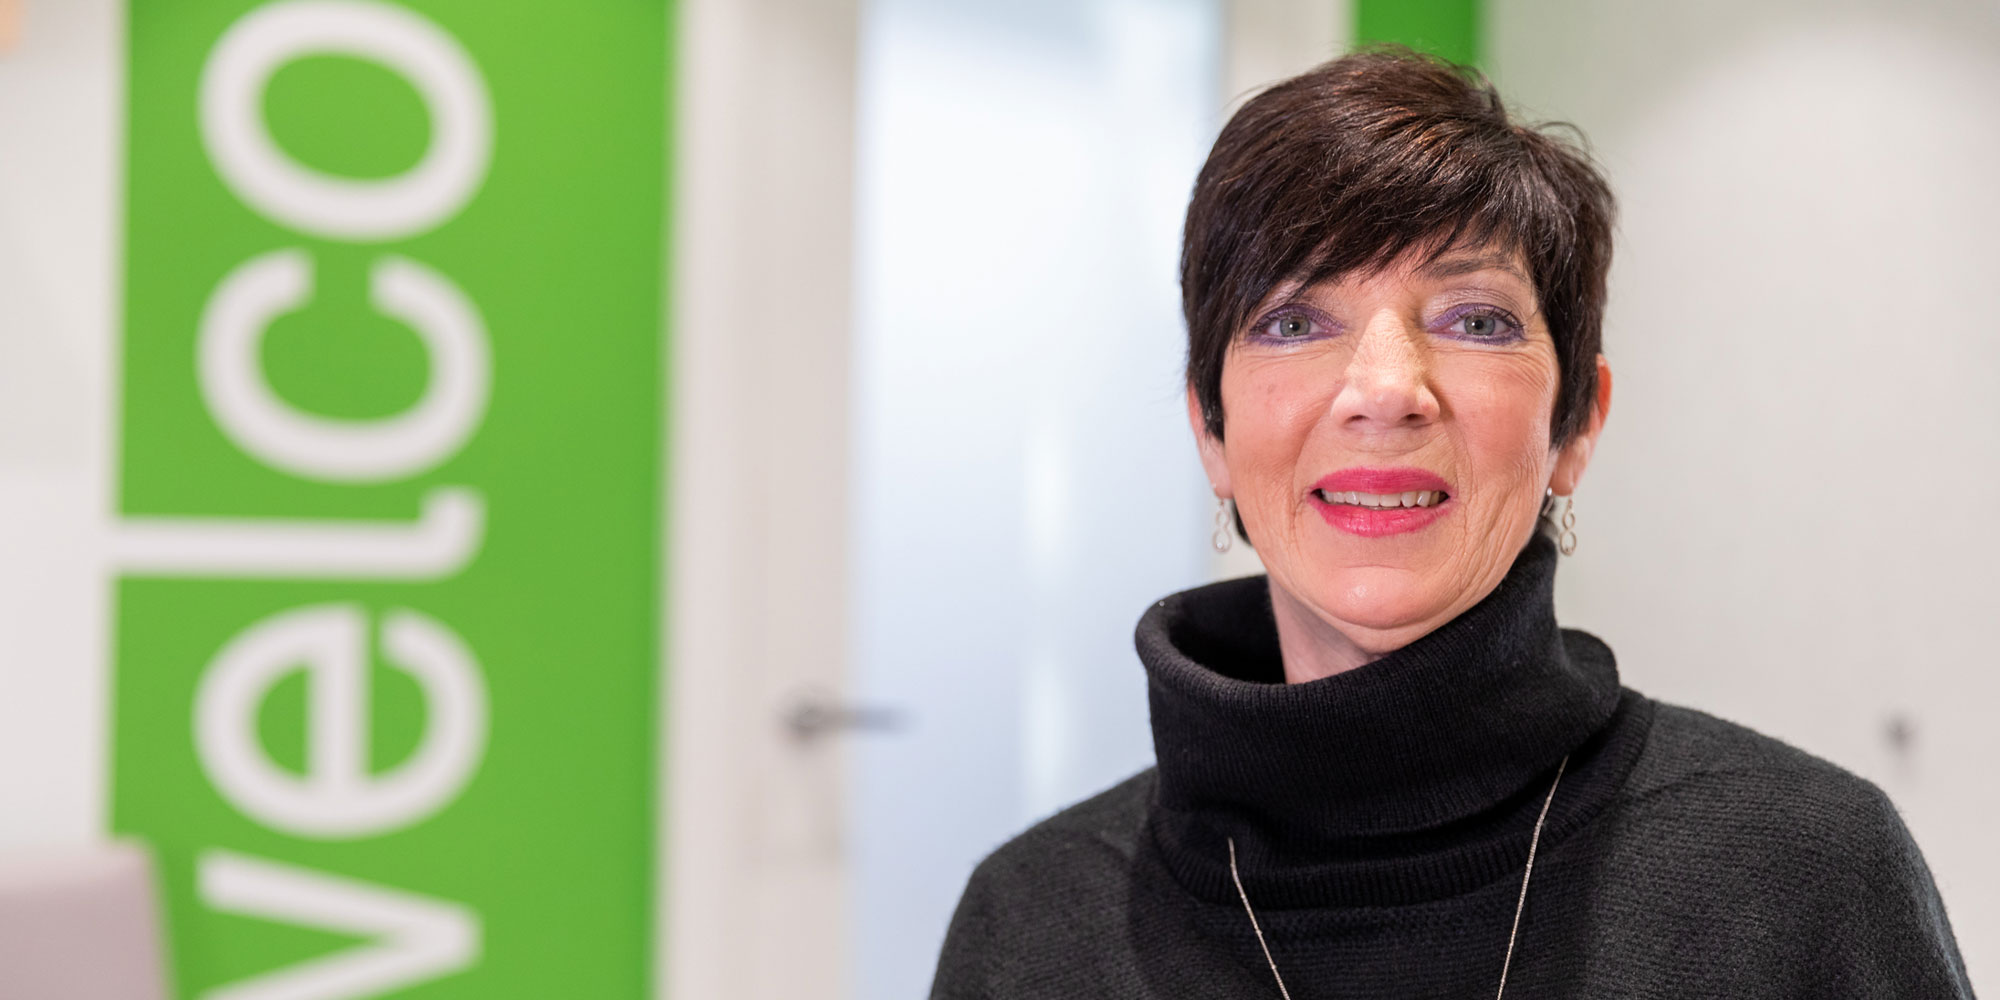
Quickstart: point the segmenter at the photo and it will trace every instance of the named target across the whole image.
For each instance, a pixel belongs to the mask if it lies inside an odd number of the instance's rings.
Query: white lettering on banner
[[[458,574],[480,550],[484,530],[484,505],[479,492],[463,487],[438,487],[428,492],[415,522],[131,516],[122,519],[112,538],[114,559],[126,573],[162,577],[297,579],[433,580]]]
[[[389,4],[364,0],[288,0],[256,9],[232,25],[209,56],[200,79],[199,114],[203,142],[218,171],[238,195],[264,215],[300,231],[347,242],[401,239],[433,228],[458,212],[482,184],[492,153],[492,114],[486,87],[472,60],[452,36],[416,14]],[[294,161],[273,141],[263,122],[264,87],[278,68],[300,57],[325,54],[345,55],[373,61],[400,75],[419,92],[430,118],[430,143],[416,167],[388,179],[359,180],[326,174]]]
[[[451,35],[414,12],[381,0],[279,0],[250,11],[227,29],[208,55],[199,82],[199,130],[209,159],[232,194],[268,219],[305,235],[344,242],[377,242],[415,237],[450,220],[479,192],[490,164],[493,127],[489,93],[475,63]],[[384,613],[379,638],[383,659],[415,679],[427,705],[417,747],[406,760],[378,774],[370,768],[370,621],[361,605],[334,603],[292,608],[250,625],[224,644],[196,683],[193,736],[201,767],[225,800],[259,824],[303,838],[338,839],[385,835],[423,821],[460,794],[482,762],[488,734],[488,697],[478,661],[452,628],[413,610]],[[313,296],[313,258],[290,247],[256,254],[223,277],[200,317],[195,360],[200,397],[225,437],[269,468],[324,483],[354,485],[409,480],[455,456],[484,422],[493,377],[488,333],[476,305],[451,279],[413,259],[385,254],[371,262],[368,295],[373,308],[413,329],[430,358],[423,397],[399,414],[344,421],[303,412],[284,401],[264,377],[260,346],[272,320],[304,306]],[[204,1000],[348,1000],[387,993],[472,967],[481,953],[479,917],[463,905],[212,849],[198,858],[197,895],[215,910],[374,937],[375,943],[219,987]],[[118,569],[127,575],[308,580],[444,580],[464,570],[484,546],[487,512],[482,494],[464,485],[429,489],[416,522],[148,515],[122,518],[113,542]],[[429,115],[429,141],[417,165],[392,177],[360,180],[326,174],[293,160],[274,141],[263,120],[264,92],[273,74],[294,60],[324,53],[379,63],[415,87]],[[278,681],[302,669],[307,679],[305,772],[295,774],[273,763],[259,739],[259,710]]]
[[[198,860],[198,892],[219,910],[374,939],[372,943],[205,992],[203,1000],[343,1000],[379,996],[468,968],[478,958],[481,934],[477,916],[465,907],[340,877],[222,851],[208,851]]]
[[[302,413],[283,401],[264,378],[260,348],[265,330],[276,316],[300,308],[312,296],[312,263],[304,250],[277,250],[252,258],[228,274],[212,295],[202,315],[197,349],[198,377],[205,403],[225,433],[247,452],[271,466],[302,477],[338,482],[375,482],[406,477],[438,464],[457,451],[481,422],[488,398],[491,367],[486,332],[474,306],[454,284],[433,270],[405,257],[384,256],[370,270],[370,300],[376,309],[409,325],[424,343],[430,358],[430,375],[422,399],[399,415],[373,420],[339,420]]]
[[[302,607],[274,615],[247,628],[224,647],[203,675],[196,698],[195,735],[201,763],[213,783],[239,810],[271,827],[309,838],[348,838],[388,833],[433,813],[460,792],[480,759],[486,735],[486,694],[476,663],[459,638],[435,620],[406,609],[386,614],[381,640],[386,659],[413,677],[425,694],[426,724],[417,748],[403,764],[378,775],[369,772],[369,658],[367,614],[357,605],[331,604]],[[296,776],[272,761],[259,740],[258,715],[264,699],[278,681],[299,668],[308,672],[306,773]]]

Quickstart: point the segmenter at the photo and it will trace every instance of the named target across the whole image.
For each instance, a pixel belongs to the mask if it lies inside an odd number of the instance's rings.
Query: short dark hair
[[[1273,288],[1291,280],[1312,284],[1382,267],[1411,250],[1435,256],[1457,246],[1499,242],[1522,251],[1555,345],[1560,381],[1551,421],[1552,447],[1565,444],[1586,425],[1597,387],[1596,367],[1612,244],[1613,196],[1585,150],[1552,134],[1553,126],[1514,124],[1494,87],[1477,71],[1399,47],[1374,47],[1334,60],[1263,90],[1240,108],[1225,125],[1196,180],[1186,219],[1181,264],[1182,299],[1188,331],[1187,375],[1210,435],[1223,438],[1221,374],[1228,347]]]

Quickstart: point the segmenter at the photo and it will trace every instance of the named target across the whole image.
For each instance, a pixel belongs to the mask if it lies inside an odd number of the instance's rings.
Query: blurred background
[[[2000,346],[1983,293],[2000,277],[2000,8],[1985,0],[1400,0],[610,0],[558,5],[465,0],[0,0],[0,997],[596,996],[874,998],[923,996],[950,911],[973,864],[1018,829],[1151,763],[1143,681],[1129,637],[1142,608],[1165,593],[1258,568],[1243,546],[1218,559],[1181,401],[1177,236],[1192,177],[1227,114],[1254,90],[1367,41],[1399,41],[1480,66],[1523,117],[1580,126],[1623,206],[1606,334],[1616,402],[1577,505],[1579,548],[1558,577],[1559,616],[1608,640],[1629,686],[1741,722],[1831,759],[1888,789],[1931,863],[1976,985],[2000,990],[1998,668],[1990,633],[2000,614]]]

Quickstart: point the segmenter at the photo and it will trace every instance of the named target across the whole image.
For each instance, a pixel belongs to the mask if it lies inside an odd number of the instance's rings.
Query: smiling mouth
[[[1449,496],[1445,491],[1437,490],[1409,491],[1399,493],[1375,494],[1352,491],[1341,492],[1322,490],[1313,490],[1314,495],[1326,504],[1340,506],[1350,506],[1374,510],[1389,510],[1413,507],[1431,507],[1443,503]]]

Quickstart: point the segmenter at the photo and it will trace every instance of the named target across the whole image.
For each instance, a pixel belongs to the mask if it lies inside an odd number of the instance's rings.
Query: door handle
[[[793,740],[802,743],[811,743],[829,735],[849,733],[888,734],[905,729],[906,713],[892,706],[851,704],[843,702],[823,692],[810,692],[797,698],[782,712],[782,724]]]

